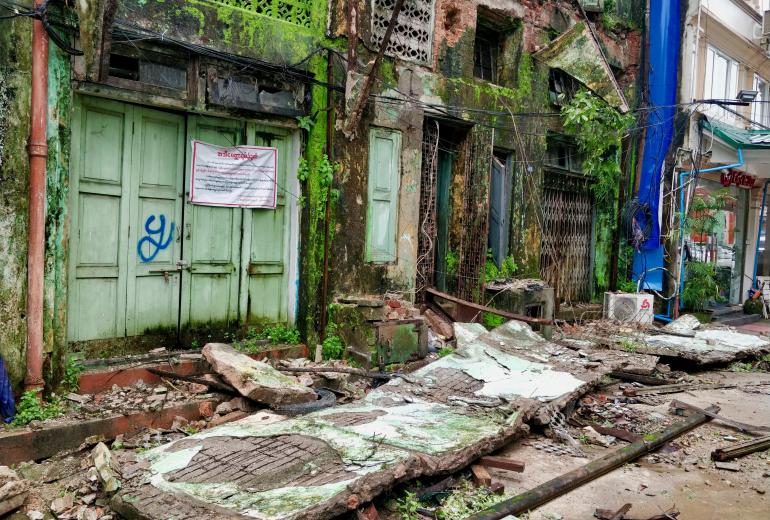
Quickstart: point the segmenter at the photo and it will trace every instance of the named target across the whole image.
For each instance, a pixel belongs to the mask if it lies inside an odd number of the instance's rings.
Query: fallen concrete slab
[[[315,392],[310,388],[301,384],[295,379],[281,373],[268,364],[260,361],[256,361],[247,355],[239,352],[229,345],[218,343],[211,343],[204,346],[202,354],[216,372],[229,384],[245,397],[271,406],[302,403],[309,402],[317,399]]]
[[[560,408],[582,395],[616,364],[589,365],[579,353],[541,339],[524,323],[512,321],[462,344],[455,353],[375,389],[361,401],[266,425],[255,415],[143,453],[138,463],[123,474],[123,490],[114,498],[114,509],[129,518],[166,519],[171,509],[178,519],[194,518],[325,519],[352,510],[403,480],[459,470],[483,455],[493,452],[527,430],[525,422],[536,417],[547,421],[546,406]]]
[[[641,332],[620,334],[615,336],[605,345],[613,350],[681,359],[700,365],[723,364],[742,359],[754,357],[770,352],[770,342],[765,338],[750,334],[746,334],[723,328],[709,327],[692,330],[693,336],[689,337],[682,334],[649,334]]]

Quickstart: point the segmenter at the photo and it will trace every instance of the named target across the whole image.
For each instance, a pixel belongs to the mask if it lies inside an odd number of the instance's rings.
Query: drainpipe
[[[721,166],[698,170],[688,171],[682,171],[679,176],[680,214],[680,224],[681,234],[679,250],[680,254],[679,283],[678,282],[680,297],[684,286],[684,274],[685,266],[684,255],[685,233],[683,225],[686,217],[687,212],[685,206],[684,184],[685,178],[697,172],[698,174],[743,167],[745,164],[742,148],[737,148],[738,162],[729,165]],[[683,300],[679,297],[679,303],[677,307],[679,309],[683,308],[684,304]]]
[[[762,202],[760,208],[760,215],[759,224],[757,232],[757,238],[755,246],[755,254],[753,266],[752,283],[751,289],[757,288],[757,278],[758,264],[759,248],[763,225],[764,227],[765,213],[768,185],[770,182],[770,178],[764,182],[762,197]],[[749,296],[751,296],[751,291],[749,291]]]
[[[48,62],[48,37],[41,20],[34,17],[32,40],[31,127],[28,148],[30,170],[29,187],[28,242],[27,273],[27,352],[25,386],[27,390],[41,389],[44,385],[42,374],[43,346],[43,321],[45,229],[46,175],[47,144],[46,139],[47,112]],[[40,0],[35,0],[35,8],[40,9],[43,4]]]

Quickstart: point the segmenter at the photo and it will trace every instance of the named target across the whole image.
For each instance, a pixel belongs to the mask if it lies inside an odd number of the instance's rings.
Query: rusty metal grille
[[[541,254],[541,277],[555,288],[557,298],[566,302],[588,302],[591,297],[591,256],[593,237],[593,197],[582,183],[562,183],[557,186],[546,186],[543,191],[543,221],[542,252],[551,251],[551,254]]]
[[[470,132],[465,157],[464,173],[463,222],[460,243],[460,251],[458,269],[458,282],[457,297],[474,302],[481,302],[483,295],[483,277],[487,248],[489,201],[489,187],[493,146],[493,129],[477,126]]]
[[[422,162],[418,243],[417,274],[417,283],[416,298],[418,302],[424,301],[424,289],[434,284],[435,258],[435,243],[437,234],[436,211],[437,176],[439,129],[439,123],[434,120],[428,120],[424,126],[422,149]]]

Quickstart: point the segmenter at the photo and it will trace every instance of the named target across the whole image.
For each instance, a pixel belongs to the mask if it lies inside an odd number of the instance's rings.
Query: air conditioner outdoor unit
[[[654,298],[652,294],[638,293],[619,293],[605,292],[603,312],[604,318],[624,322],[631,322],[645,324],[652,324],[653,320],[653,308]]]
[[[604,8],[604,0],[580,0],[580,3],[586,12],[603,12]]]

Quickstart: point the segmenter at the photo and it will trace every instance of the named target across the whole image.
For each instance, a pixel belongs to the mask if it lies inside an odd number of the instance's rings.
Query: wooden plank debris
[[[476,464],[471,466],[471,470],[473,477],[474,482],[479,486],[487,487],[491,486],[492,482],[491,476],[485,467],[481,465]]]
[[[481,465],[481,466],[517,472],[524,472],[525,466],[524,462],[514,460],[502,457],[494,456],[485,456],[478,459],[477,464]]]

